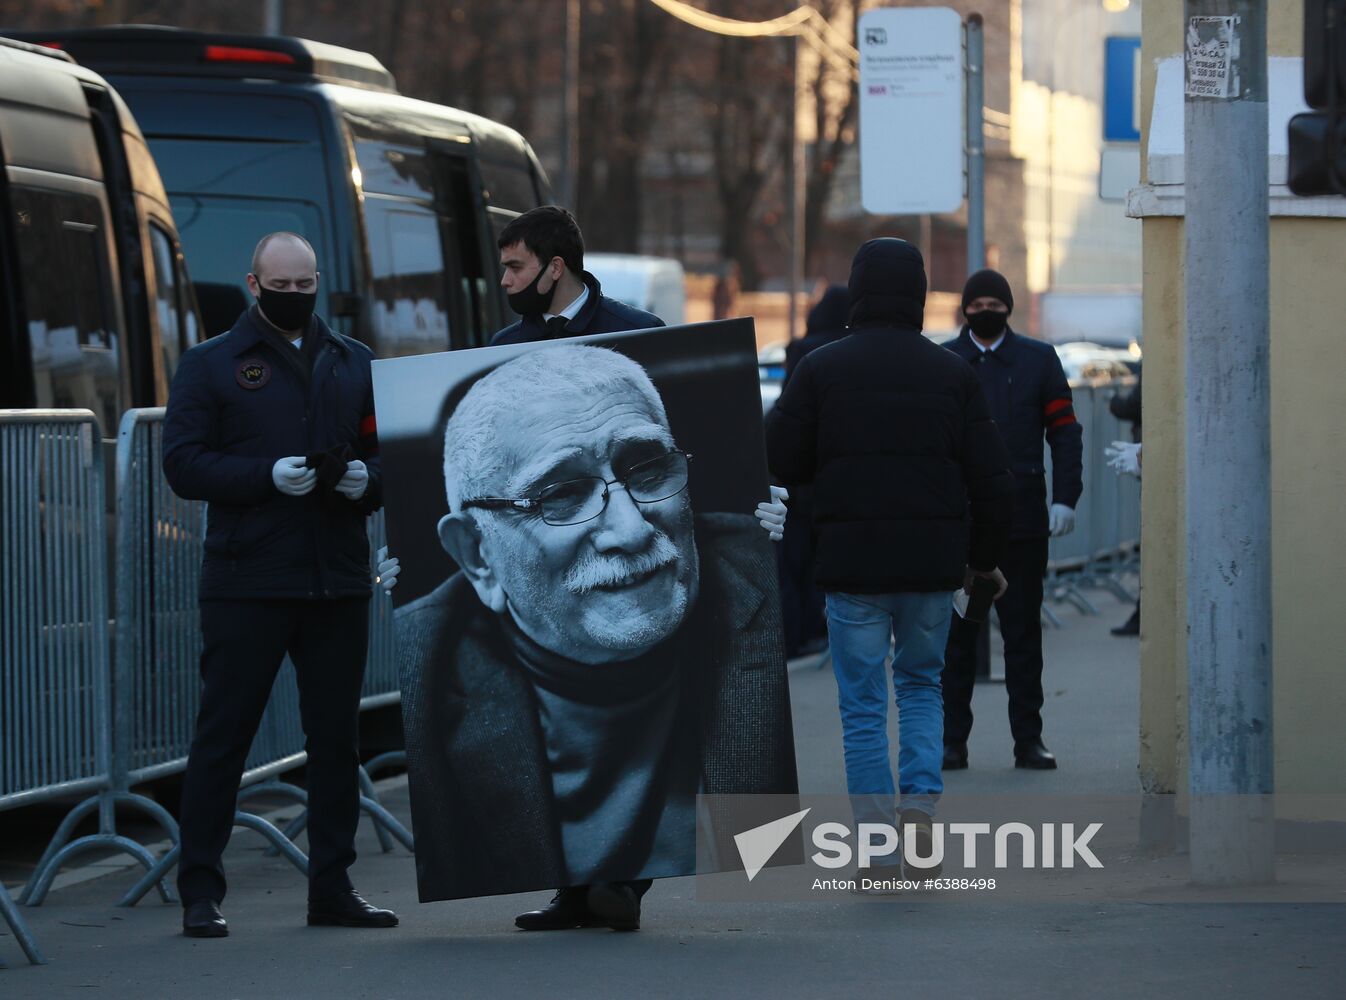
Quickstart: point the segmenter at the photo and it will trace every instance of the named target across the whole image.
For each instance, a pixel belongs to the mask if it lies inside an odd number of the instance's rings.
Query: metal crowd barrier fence
[[[1104,382],[1078,382],[1072,386],[1075,411],[1082,426],[1084,491],[1076,508],[1076,530],[1069,535],[1050,540],[1046,593],[1054,602],[1069,602],[1087,615],[1099,613],[1082,591],[1089,588],[1107,588],[1123,600],[1134,601],[1136,597],[1124,586],[1121,577],[1135,568],[1140,536],[1139,483],[1132,477],[1119,475],[1108,466],[1104,450],[1113,440],[1130,440],[1130,426],[1111,414],[1109,402],[1119,391],[1128,391],[1136,384],[1132,377]],[[1051,609],[1044,604],[1043,615],[1054,624],[1060,625]],[[1046,465],[1049,493],[1051,480],[1050,448],[1046,450]]]
[[[394,643],[393,617],[391,599],[377,586],[370,604],[370,622],[366,668],[362,690],[361,711],[400,704],[400,682]],[[371,776],[387,768],[406,765],[405,751],[390,751],[372,758],[360,770],[362,795],[372,803],[377,804],[377,795]],[[384,853],[393,850],[393,838],[400,840],[409,850],[413,846],[410,833],[390,816],[372,814],[375,818],[375,830]],[[371,557],[376,569],[379,551],[387,544],[384,514],[380,510],[369,519],[368,530]],[[292,840],[306,827],[307,815],[306,811],[285,828],[284,834]]]
[[[4,886],[0,884],[0,913],[31,964],[40,965],[47,964],[30,931]],[[0,971],[7,967],[1,956],[0,958]]]
[[[139,698],[127,756],[140,762],[140,781],[185,769],[200,687],[198,664],[200,643],[197,591],[206,524],[205,503],[178,499],[162,476],[162,407],[127,411],[119,441],[119,502],[121,539],[118,556],[118,678],[126,677],[126,688],[146,693],[154,689],[173,693],[153,714]],[[294,666],[287,656],[282,665],[245,766],[235,823],[260,834],[270,843],[270,854],[283,854],[302,873],[307,873],[307,858],[292,841],[304,827],[307,810],[283,832],[262,817],[242,809],[244,803],[265,796],[286,798],[307,806],[307,792],[277,778],[307,761]],[[411,849],[411,834],[377,802],[367,774],[361,773],[362,809],[372,817],[384,851],[393,849],[390,834]],[[123,897],[122,904],[133,905],[151,888],[153,876],[167,873],[179,860],[176,845]],[[378,593],[371,603],[371,616],[391,617],[388,598]],[[396,669],[382,664],[392,660],[390,635],[375,675],[382,678]]]
[[[101,436],[96,417],[88,410],[0,410],[0,588],[5,596],[0,612],[0,811],[72,794],[95,793],[100,809],[100,839],[131,853],[148,866],[154,861],[138,844],[116,837],[111,805],[104,797],[111,790],[109,679],[106,584],[107,544],[104,522],[104,489]],[[31,961],[42,961],[34,942],[2,886],[0,908]]]
[[[198,589],[206,505],[177,498],[162,477],[162,408],[130,410],[122,418],[117,451],[115,670],[109,662],[103,472],[98,426],[88,411],[0,411],[4,427],[4,578],[6,594],[0,717],[5,723],[0,743],[0,809],[72,792],[93,791],[62,822],[19,899],[40,906],[61,866],[86,849],[111,846],[134,855],[149,870],[119,902],[131,906],[157,884],[165,901],[172,898],[163,879],[178,859],[177,825],[165,810],[129,788],[185,769],[200,691]],[[276,777],[306,761],[294,668],[286,658],[248,757],[239,804],[264,793],[306,803],[305,791]],[[398,699],[389,599],[380,591],[371,603],[371,661],[362,709]],[[162,825],[175,845],[158,862],[143,846],[115,833],[116,805],[139,807]],[[373,819],[383,848],[391,851],[393,837],[412,849],[411,834],[374,798],[372,781],[361,769],[362,807]],[[308,860],[287,835],[261,817],[239,809],[235,823],[261,833],[303,873]],[[97,808],[100,814],[100,834],[70,842],[77,823]],[[382,517],[370,527],[371,541],[382,539]],[[57,716],[55,721],[31,718],[35,708]],[[77,598],[78,615],[66,610]]]

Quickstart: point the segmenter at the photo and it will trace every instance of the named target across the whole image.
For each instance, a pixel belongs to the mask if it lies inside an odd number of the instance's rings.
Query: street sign
[[[1105,40],[1104,140],[1108,142],[1135,142],[1140,140],[1139,99],[1141,39],[1136,36],[1112,36]]]
[[[961,208],[964,192],[964,91],[963,28],[960,16],[950,8],[876,8],[860,16],[856,41],[860,52],[860,122],[861,200],[865,211],[876,214],[919,214],[952,212]]]

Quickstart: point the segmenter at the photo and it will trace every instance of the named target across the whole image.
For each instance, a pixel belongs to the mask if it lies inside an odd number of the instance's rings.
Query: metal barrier
[[[162,408],[129,410],[123,418],[118,451],[119,532],[117,606],[118,636],[117,676],[119,689],[128,693],[128,704],[119,703],[124,759],[132,762],[126,777],[133,784],[185,769],[200,689],[199,575],[206,524],[205,503],[178,499],[162,476]],[[307,761],[293,662],[285,658],[246,762],[235,823],[262,835],[270,844],[269,854],[283,854],[302,873],[307,873],[307,858],[292,841],[304,827],[306,811],[283,832],[265,819],[241,808],[248,801],[267,796],[286,798],[307,806],[307,792],[278,778]],[[385,594],[371,601],[371,636],[382,618],[379,646],[371,642],[370,665],[362,708],[396,699],[395,661],[391,646],[391,607]],[[363,772],[361,808],[373,818],[384,851],[393,849],[390,835],[412,849],[411,834],[369,794],[374,789]],[[176,846],[120,900],[123,905],[134,905],[178,860]],[[391,692],[376,686],[390,675],[394,678]],[[382,536],[382,516],[369,532]]]
[[[113,847],[133,855],[148,871],[119,902],[131,906],[157,885],[165,901],[173,899],[163,878],[178,860],[178,827],[166,810],[129,789],[185,769],[200,692],[198,591],[206,505],[177,498],[162,477],[162,408],[131,410],[122,417],[117,450],[115,670],[109,661],[104,480],[99,428],[89,411],[0,411],[4,550],[1,583],[7,595],[0,637],[3,671],[0,676],[0,809],[71,793],[94,792],[63,820],[19,899],[27,905],[41,905],[59,869],[75,855],[96,847]],[[248,756],[239,801],[277,794],[306,805],[306,792],[276,777],[306,761],[295,671],[287,656]],[[381,591],[371,603],[371,663],[361,708],[397,701],[389,599]],[[174,845],[162,859],[116,832],[115,811],[120,804],[140,808],[163,826]],[[361,768],[362,808],[373,820],[385,851],[395,838],[411,849],[411,834],[376,801],[368,774]],[[240,809],[234,822],[260,833],[304,874],[308,860],[287,835],[264,819]],[[99,834],[70,841],[78,823],[97,808],[101,821]],[[382,539],[382,517],[371,525],[371,541]],[[303,829],[303,815],[288,833]]]
[[[47,964],[37,945],[35,940],[4,886],[0,884],[0,913],[31,964],[39,965]],[[0,969],[7,968],[2,958],[0,958]]]
[[[1131,390],[1136,380],[1128,378],[1106,382],[1083,382],[1073,385],[1074,408],[1083,430],[1083,468],[1084,490],[1076,510],[1076,530],[1069,535],[1050,540],[1046,594],[1056,603],[1067,601],[1088,615],[1099,612],[1082,591],[1091,588],[1107,588],[1123,600],[1134,601],[1135,597],[1125,586],[1120,577],[1135,570],[1140,532],[1139,485],[1132,477],[1120,476],[1107,465],[1104,449],[1114,440],[1129,438],[1129,427],[1110,413],[1109,402],[1121,390]],[[1043,616],[1054,624],[1060,624],[1054,613],[1044,603]],[[1051,457],[1046,449],[1046,466],[1049,489],[1051,481]]]
[[[133,805],[172,825],[172,819],[155,803],[131,794],[116,780],[113,762],[107,590],[108,538],[101,431],[89,410],[0,411],[0,586],[6,596],[0,618],[0,810],[73,794],[94,793],[67,815],[19,899],[27,904],[65,862],[92,849],[112,849],[129,854],[150,870],[155,859],[143,846],[116,833],[116,807]],[[70,842],[77,823],[97,809],[99,832]]]

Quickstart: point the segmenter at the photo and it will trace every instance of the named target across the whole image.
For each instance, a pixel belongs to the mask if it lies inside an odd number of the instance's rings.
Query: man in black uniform
[[[995,602],[1004,644],[1009,714],[1016,768],[1054,769],[1057,761],[1042,743],[1042,668],[1041,609],[1049,536],[1067,535],[1074,527],[1074,509],[1082,492],[1082,430],[1074,414],[1071,390],[1053,346],[1014,333],[1007,324],[1014,302],[1008,281],[995,270],[981,270],[968,278],[961,301],[967,322],[949,349],[974,365],[994,419],[1010,453],[1014,477],[1013,518],[1008,555],[1001,564],[1009,589]],[[955,616],[949,635],[942,682],[945,720],[943,769],[959,769],[967,767],[967,741],[973,722],[971,708],[978,626]],[[1053,452],[1052,499],[1048,510],[1043,453],[1044,435]]]
[[[497,238],[502,273],[501,286],[506,291],[510,307],[521,319],[496,333],[490,346],[528,343],[665,326],[661,318],[604,296],[598,278],[583,269],[584,240],[578,223],[566,208],[542,205],[510,221]],[[544,909],[525,912],[516,918],[516,926],[524,930],[553,930],[603,926],[619,930],[635,930],[640,926],[641,900],[651,885],[650,879],[562,887]],[[781,497],[774,488],[772,502],[759,504],[755,516],[776,541],[786,513]]]
[[[227,890],[221,859],[231,831],[240,776],[279,668],[287,652],[295,664],[308,757],[309,855],[309,925],[395,926],[397,915],[371,906],[355,892],[347,875],[359,816],[358,708],[366,654],[371,573],[365,519],[382,504],[368,347],[333,332],[313,312],[318,281],[314,251],[301,236],[274,232],[258,243],[247,282],[258,302],[242,314],[229,332],[200,344],[183,356],[173,381],[163,431],[164,474],[179,497],[209,502],[201,584],[202,697],[183,787],[179,884],[187,937],[223,937],[229,932],[218,907]]]
[[[500,252],[501,283],[519,320],[495,334],[491,346],[534,342],[593,334],[627,331],[665,326],[661,318],[604,296],[598,279],[583,268],[584,245],[581,230],[570,212],[558,206],[541,206],[514,219],[501,232],[497,241]],[[560,888],[546,908],[518,915],[515,925],[524,930],[550,930],[592,926],[632,929],[639,927],[640,901],[652,882],[646,880]]]

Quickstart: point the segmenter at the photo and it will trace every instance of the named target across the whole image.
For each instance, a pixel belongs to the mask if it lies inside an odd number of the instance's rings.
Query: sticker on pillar
[[[1239,57],[1239,41],[1237,27],[1241,19],[1236,16],[1204,16],[1190,18],[1186,38],[1186,96],[1227,99],[1239,95],[1239,81],[1234,67]]]

